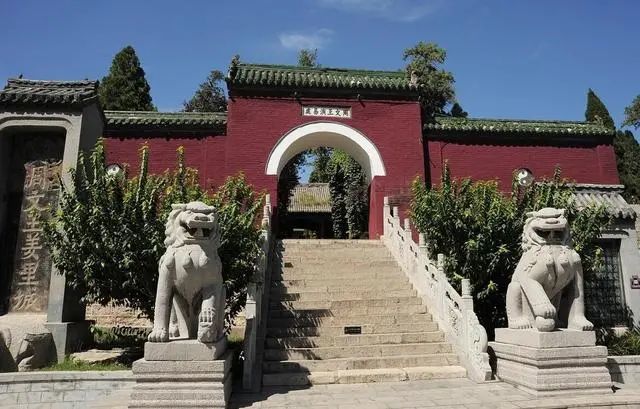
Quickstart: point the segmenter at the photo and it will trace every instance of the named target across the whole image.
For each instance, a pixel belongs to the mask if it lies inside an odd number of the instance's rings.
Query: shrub
[[[636,327],[620,335],[616,335],[612,330],[602,330],[598,331],[598,344],[607,346],[609,355],[640,355],[640,327]]]
[[[199,200],[217,207],[221,233],[221,245],[219,249],[227,291],[227,311],[226,322],[229,327],[246,301],[246,285],[253,272],[253,266],[260,252],[260,230],[257,221],[263,197],[255,193],[243,175],[231,177],[212,195],[199,187],[197,170],[184,167],[184,149],[178,148],[177,169],[158,176],[148,174],[149,149],[145,146],[140,150],[141,163],[137,177],[128,178],[126,169],[122,177],[108,175],[105,169],[105,156],[103,142],[99,141],[86,161],[83,155],[79,156],[77,169],[71,171],[71,186],[63,188],[58,212],[45,224],[45,241],[52,250],[52,258],[59,272],[65,275],[68,285],[83,295],[82,302],[106,305],[111,302],[122,303],[126,300],[131,308],[139,309],[145,317],[152,317],[158,276],[158,261],[164,252],[165,222],[172,203]]]
[[[569,183],[561,178],[560,171],[556,171],[553,178],[525,188],[513,183],[511,195],[505,195],[494,181],[473,182],[469,179],[455,180],[450,177],[449,168],[445,166],[440,185],[432,188],[427,187],[422,180],[416,179],[412,185],[413,197],[411,208],[411,217],[417,229],[427,235],[427,244],[430,254],[445,254],[445,271],[453,285],[459,289],[461,278],[470,278],[475,304],[475,309],[480,321],[492,336],[494,328],[506,326],[505,296],[507,287],[521,255],[521,236],[527,212],[545,207],[565,208],[571,228],[575,249],[581,255],[585,271],[596,268],[601,256],[601,250],[596,243],[602,228],[607,225],[609,219],[603,207],[589,207],[579,212],[572,200],[573,189]]]

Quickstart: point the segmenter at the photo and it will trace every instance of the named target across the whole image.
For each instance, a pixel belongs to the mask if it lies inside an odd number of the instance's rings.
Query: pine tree
[[[312,149],[310,153],[313,157],[313,168],[309,176],[309,183],[328,183],[331,177],[331,159],[332,149],[325,147],[317,147],[319,148]]]
[[[298,66],[303,67],[314,68],[320,66],[317,62],[318,50],[316,49],[312,50],[310,49],[300,49],[298,56]]]
[[[213,70],[204,82],[200,84],[198,89],[190,100],[183,102],[183,111],[188,112],[224,112],[227,108],[227,103],[224,91],[221,85],[224,79],[224,75],[221,71]]]
[[[604,104],[591,88],[590,90],[589,88],[587,96],[587,105],[586,109],[585,114],[586,121],[590,122],[599,123],[609,128],[615,128],[614,122],[609,112]]]
[[[420,41],[413,47],[406,49],[403,54],[403,59],[408,62],[406,66],[407,76],[418,88],[421,98],[421,103],[425,116],[429,117],[435,114],[441,114],[446,104],[453,101],[455,97],[455,93],[453,85],[454,78],[452,73],[439,68],[439,66],[445,62],[446,56],[446,51],[434,43],[427,43]]]
[[[367,210],[368,206],[365,181],[365,176],[362,168],[357,161],[350,157],[345,170],[345,205],[349,239],[360,238],[366,230]]]
[[[633,126],[637,129],[640,128],[640,95],[638,95],[632,102],[628,107],[626,107],[624,111],[625,115],[625,120],[623,125],[628,126]]]
[[[345,238],[348,230],[346,209],[345,202],[345,176],[341,166],[337,163],[335,170],[332,174],[329,184],[331,199],[331,205],[333,229],[334,238],[340,239]]]
[[[145,77],[145,73],[140,64],[139,60],[133,47],[127,46],[116,54],[113,60],[108,74],[102,79],[99,90],[99,94],[101,105],[104,110],[145,111],[151,111],[155,110],[150,93],[150,87]]]
[[[640,203],[640,145],[634,137],[632,132],[628,131],[618,131],[613,142],[616,155],[617,165],[620,181],[625,187],[624,196],[629,202],[636,203]]]
[[[455,102],[452,107],[450,111],[450,115],[454,117],[460,117],[464,118],[468,117],[468,113],[464,110],[458,102]]]

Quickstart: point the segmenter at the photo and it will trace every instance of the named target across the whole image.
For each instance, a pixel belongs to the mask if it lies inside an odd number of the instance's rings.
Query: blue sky
[[[617,124],[621,124],[624,109],[640,91],[639,70],[640,2],[629,0],[590,1],[436,0],[368,0],[160,1],[18,1],[0,0],[0,10],[4,16],[0,31],[0,81],[21,74],[28,79],[100,79],[107,71],[114,54],[127,44],[133,45],[141,60],[151,87],[153,100],[160,110],[179,110],[183,100],[189,98],[211,69],[226,70],[233,55],[238,53],[245,62],[295,64],[297,51],[301,47],[319,48],[319,63],[325,66],[396,70],[403,66],[402,51],[420,40],[436,42],[449,53],[444,67],[455,74],[457,96],[463,107],[474,117],[583,120],[587,88],[592,87],[608,107]]]

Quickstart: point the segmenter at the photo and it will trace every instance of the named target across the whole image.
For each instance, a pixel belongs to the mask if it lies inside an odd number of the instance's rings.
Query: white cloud
[[[361,14],[366,14],[395,21],[406,22],[413,22],[421,19],[426,16],[435,13],[443,4],[443,0],[316,0],[317,4],[324,7]]]
[[[285,48],[294,50],[309,49],[321,49],[330,43],[333,35],[333,31],[329,29],[323,28],[310,33],[294,32],[283,33],[279,35],[280,44]]]

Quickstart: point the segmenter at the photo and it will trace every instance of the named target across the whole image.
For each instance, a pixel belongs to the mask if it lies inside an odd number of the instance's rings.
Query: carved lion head
[[[172,210],[167,220],[165,232],[166,237],[164,244],[168,247],[178,247],[188,244],[196,244],[219,247],[219,236],[217,219],[214,207],[209,206],[201,202],[191,202],[187,204],[172,204]]]
[[[567,218],[565,216],[565,209],[544,208],[540,210],[527,213],[527,219],[525,223],[522,240],[522,246],[525,251],[532,247],[548,245],[559,245],[568,244],[570,239],[570,232]]]

